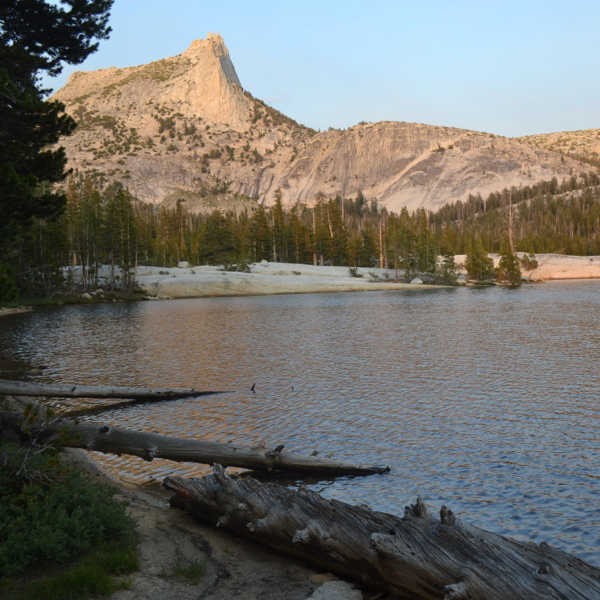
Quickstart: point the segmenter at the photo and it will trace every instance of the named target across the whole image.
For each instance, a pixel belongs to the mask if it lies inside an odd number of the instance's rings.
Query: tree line
[[[417,275],[430,282],[451,283],[455,276],[454,254],[467,254],[467,271],[475,279],[501,278],[516,283],[521,275],[513,253],[519,251],[528,253],[561,252],[569,254],[600,254],[600,190],[597,179],[588,175],[565,182],[542,182],[533,188],[504,190],[485,199],[473,195],[464,203],[449,204],[434,213],[424,210],[392,212],[359,194],[354,198],[317,196],[313,206],[299,204],[284,208],[279,191],[271,208],[254,203],[239,211],[214,211],[204,214],[189,211],[183,198],[171,208],[154,206],[135,200],[126,188],[117,183],[101,188],[89,177],[71,177],[65,186],[66,208],[59,218],[35,219],[32,228],[25,230],[13,247],[10,265],[13,283],[23,296],[48,296],[62,289],[87,290],[103,286],[132,292],[135,285],[135,267],[141,265],[172,267],[184,261],[194,265],[221,265],[227,269],[244,269],[251,263],[264,260],[277,262],[387,268],[396,280],[410,280]],[[504,259],[499,270],[494,269],[487,252],[499,252]],[[109,279],[99,282],[100,265],[109,265]]]
[[[512,212],[511,233],[513,237],[515,250],[530,253],[559,253],[584,256],[600,254],[600,178],[597,173],[587,173],[558,183],[555,178],[531,187],[506,189],[489,195],[485,200],[479,195],[470,195],[467,201],[452,203],[444,206],[429,217],[437,237],[445,235],[456,254],[466,254],[473,238],[478,239],[488,252],[500,252],[504,237],[509,229],[509,217]]]

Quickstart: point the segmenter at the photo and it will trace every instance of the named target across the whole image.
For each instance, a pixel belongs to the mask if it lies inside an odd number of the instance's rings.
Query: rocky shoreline
[[[586,279],[593,279],[600,278],[600,256],[573,256],[558,254],[539,254],[534,256],[538,263],[536,268],[529,270],[522,269],[522,276],[530,281],[535,282],[559,280]],[[459,267],[465,264],[466,255],[457,255],[455,258],[456,263]],[[499,265],[500,258],[500,254],[488,254],[494,261],[495,268]],[[519,252],[516,254],[521,258],[525,253]],[[459,270],[459,272],[465,274],[464,268]]]
[[[396,282],[395,270],[387,269],[360,267],[351,271],[348,267],[319,266],[261,261],[239,271],[233,266],[227,270],[221,266],[190,266],[186,262],[177,267],[169,268],[141,266],[136,269],[135,278],[138,286],[146,298],[159,299],[271,295],[315,293],[382,291],[400,290],[410,291],[439,289],[443,286],[424,284],[418,277],[411,283]],[[521,271],[524,279],[531,282],[584,279],[600,279],[600,256],[568,256],[556,254],[536,254],[538,265],[535,269]],[[106,301],[102,286],[109,278],[109,267],[103,265],[99,272],[100,285],[98,290],[80,294],[80,301]],[[468,282],[464,266],[466,255],[456,255],[455,259],[460,285]],[[30,307],[0,308],[0,317],[30,311]],[[497,268],[500,258],[499,254],[489,254]],[[77,280],[79,267],[75,267],[71,274]]]
[[[82,449],[64,448],[61,453],[63,462],[91,479],[116,488],[116,498],[125,503],[127,511],[136,522],[139,539],[138,554],[141,569],[128,577],[130,584],[129,589],[121,590],[111,596],[112,600],[228,600],[282,600],[366,600],[373,596],[373,592],[359,588],[356,584],[343,580],[312,565],[280,554],[266,546],[239,536],[223,528],[195,520],[185,511],[170,506],[169,499],[172,493],[162,489],[157,482],[142,486],[129,484],[104,471],[92,454]],[[204,565],[204,572],[194,580],[178,576],[176,566]],[[6,396],[6,401],[11,410],[23,410],[34,398]]]
[[[189,267],[185,262],[178,268],[162,269],[151,267],[139,267],[136,274],[137,284],[147,293],[158,298],[181,298],[266,295],[363,291],[432,288],[440,286],[425,286],[419,281],[419,285],[396,282],[393,271],[376,268],[358,268],[352,276],[348,267],[321,266],[281,263],[273,263],[262,261],[248,266],[248,270],[238,271],[211,266]]]
[[[271,263],[264,261],[250,266],[250,272],[227,271],[220,267],[191,267],[186,264],[180,267],[165,269],[154,267],[139,267],[136,276],[137,283],[146,293],[155,298],[183,298],[283,294],[365,291],[437,289],[441,286],[427,285],[417,279],[414,283],[396,283],[394,270],[359,267],[352,276],[348,267],[321,266],[281,263]],[[600,278],[600,256],[588,257],[543,254],[535,256],[539,264],[535,269],[523,271],[523,277],[533,282],[557,280]],[[460,277],[459,281],[466,282],[466,273],[464,269],[465,255],[457,255],[455,259]],[[500,257],[496,254],[489,254],[497,267]]]

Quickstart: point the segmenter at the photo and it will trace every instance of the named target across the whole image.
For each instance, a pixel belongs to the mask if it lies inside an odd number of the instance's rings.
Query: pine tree
[[[417,274],[417,245],[416,232],[413,220],[406,207],[403,207],[400,213],[399,220],[399,255],[401,258],[401,266],[404,270],[404,279],[408,281],[412,280]]]
[[[326,205],[326,210],[327,226],[329,233],[329,237],[326,244],[327,259],[334,265],[347,265],[347,232],[342,215],[341,202],[341,198],[329,199]]]
[[[303,222],[304,210],[300,205],[296,205],[290,210],[289,233],[291,240],[291,257],[293,262],[300,263],[307,263],[311,261],[310,249],[311,245],[309,228]]]
[[[272,259],[272,237],[267,212],[264,206],[259,204],[256,208],[250,222],[250,239],[252,247],[253,257],[254,262],[259,262],[262,260],[268,260]]]
[[[0,6],[0,135],[0,263],[9,259],[11,248],[21,232],[32,226],[34,218],[55,218],[63,211],[66,201],[65,195],[42,183],[60,183],[66,176],[66,156],[63,148],[50,149],[63,136],[68,135],[75,129],[75,121],[63,112],[64,107],[60,102],[44,100],[49,90],[41,89],[40,76],[44,72],[52,76],[61,73],[63,63],[78,64],[97,49],[97,40],[106,39],[110,31],[107,23],[112,0],[82,0],[59,3],[40,0],[4,0]],[[60,4],[68,4],[67,10]]]
[[[119,184],[115,184],[107,189],[103,225],[105,246],[105,250],[111,269],[112,286],[117,288],[117,283],[120,279],[120,287],[124,292],[131,293],[135,287],[135,275],[133,271],[137,266],[137,229],[131,196],[128,190]]]
[[[239,256],[239,248],[233,227],[233,219],[229,216],[224,215],[216,209],[207,217],[202,238],[202,257],[204,262],[211,265],[228,264],[236,261]]]
[[[422,273],[434,273],[436,267],[437,257],[437,252],[435,240],[431,234],[428,221],[428,213],[423,209],[419,209],[416,214],[416,237],[418,241],[416,247],[416,258],[418,271]]]
[[[435,281],[437,284],[448,285],[455,285],[458,279],[456,268],[455,259],[453,254],[444,254],[441,265],[435,269]]]
[[[518,257],[513,253],[508,236],[503,239],[503,244],[500,256],[499,266],[497,272],[497,280],[510,283],[512,287],[521,286],[521,271]]]
[[[282,203],[282,197],[281,190],[277,189],[275,192],[275,203],[271,211],[273,224],[272,227],[272,236],[273,258],[274,262],[287,262],[287,256],[285,240],[286,235],[285,220],[285,215]]]
[[[470,278],[479,281],[485,281],[493,278],[495,274],[493,261],[488,255],[479,239],[471,238],[466,255],[465,267]]]

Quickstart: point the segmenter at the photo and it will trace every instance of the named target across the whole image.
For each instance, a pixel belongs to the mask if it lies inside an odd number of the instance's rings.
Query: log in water
[[[223,392],[200,391],[193,388],[189,389],[155,388],[146,388],[111,386],[72,385],[46,384],[42,383],[0,380],[0,394],[19,396],[51,397],[86,398],[102,398],[133,399],[146,401],[171,399],[190,398]]]
[[[15,411],[2,411],[0,415],[0,432],[5,431],[16,433],[27,439],[33,435],[38,443],[51,442],[59,445],[115,454],[127,454],[141,457],[148,461],[158,458],[211,465],[217,463],[248,469],[267,471],[283,471],[324,475],[366,475],[389,472],[389,468],[370,465],[361,465],[324,459],[287,451],[281,445],[269,450],[243,447],[236,445],[181,438],[121,428],[108,425],[88,422],[77,422],[66,418],[38,419],[37,413],[30,417]]]

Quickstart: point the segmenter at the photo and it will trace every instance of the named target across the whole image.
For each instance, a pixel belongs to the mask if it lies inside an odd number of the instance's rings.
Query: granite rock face
[[[520,141],[473,131],[419,124],[394,122],[381,122],[372,124],[361,124],[342,132],[327,132],[314,137],[293,162],[285,168],[273,184],[282,190],[289,202],[310,201],[320,190],[328,197],[338,193],[345,197],[355,196],[360,189],[367,198],[375,197],[387,208],[398,211],[405,205],[410,211],[420,207],[434,210],[447,203],[467,199],[470,194],[481,193],[484,197],[501,189],[528,185],[555,177],[559,180],[590,168],[556,153],[533,147]]]
[[[558,180],[592,170],[590,166],[531,143],[468,130],[400,122],[363,123],[344,131],[334,130],[318,133],[301,125],[258,100],[243,89],[221,35],[209,34],[206,39],[194,41],[183,54],[135,67],[74,73],[65,86],[54,95],[81,124],[73,136],[60,141],[67,150],[70,166],[80,172],[92,172],[103,181],[122,181],[140,200],[170,206],[183,199],[192,211],[208,211],[218,208],[239,208],[259,201],[271,205],[279,188],[284,204],[314,203],[319,195],[353,197],[360,192],[393,210],[423,208],[434,209],[448,202],[467,199],[469,194],[486,194],[514,186],[529,185],[555,176]]]

